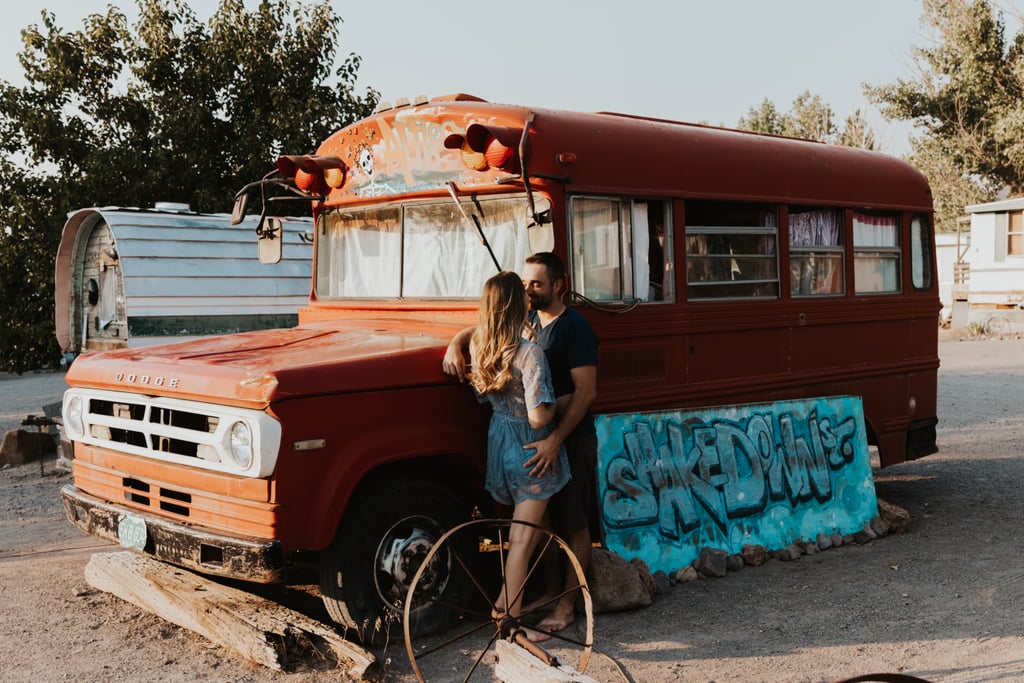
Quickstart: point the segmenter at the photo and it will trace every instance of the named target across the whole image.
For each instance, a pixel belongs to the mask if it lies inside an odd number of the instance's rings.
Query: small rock
[[[701,551],[697,561],[697,572],[703,576],[710,577],[721,577],[726,575],[727,571],[727,567],[726,560],[729,554],[725,551],[720,549],[704,547]]]
[[[790,561],[798,559],[802,553],[800,546],[796,544],[791,544],[774,552],[774,557],[777,559],[783,561]]]
[[[662,570],[658,570],[653,575],[657,593],[665,595],[669,593],[671,588],[671,583],[668,575]]]
[[[832,536],[822,533],[818,533],[816,539],[816,544],[820,550],[829,550],[832,546]]]
[[[726,559],[726,566],[728,571],[738,571],[744,567],[744,557],[740,554],[730,554]]]
[[[671,575],[677,583],[694,581],[699,579],[700,577],[695,568],[691,566],[688,566],[677,570]]]
[[[819,548],[815,542],[808,542],[800,545],[804,554],[808,555],[812,555],[819,552]]]
[[[857,543],[862,545],[871,542],[877,538],[877,534],[872,529],[870,525],[866,525],[865,528],[853,535],[853,540]]]
[[[843,545],[845,538],[843,535],[838,532],[831,534],[831,541],[833,547],[840,547]]]
[[[878,502],[880,516],[889,524],[889,533],[902,533],[909,527],[910,519],[910,515],[908,511],[903,508],[879,499]]]
[[[744,545],[741,550],[741,556],[744,562],[748,566],[757,567],[763,565],[768,559],[768,555],[767,551],[763,546],[757,545]]]
[[[889,524],[884,519],[879,516],[873,517],[870,522],[870,528],[876,535],[876,537],[885,537],[889,532]]]

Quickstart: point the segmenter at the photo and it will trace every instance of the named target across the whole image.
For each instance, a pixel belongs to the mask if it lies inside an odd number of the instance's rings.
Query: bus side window
[[[934,248],[931,242],[930,227],[927,217],[923,216],[914,216],[911,220],[911,254],[912,282],[915,289],[928,289],[932,286],[933,280],[932,253],[934,253]]]
[[[779,279],[777,254],[778,212],[775,204],[689,200],[686,205],[686,263],[688,300],[699,300],[779,297]]]
[[[586,298],[597,301],[629,301],[652,302],[672,300],[671,279],[665,275],[671,269],[668,259],[671,253],[669,203],[662,200],[635,200],[587,197],[573,197],[571,204],[571,269],[574,289]]]
[[[668,266],[666,256],[671,253],[666,226],[670,226],[670,220],[667,202],[656,200],[634,202],[633,212],[634,218],[633,222],[635,239],[634,256],[638,298],[645,301],[665,301],[671,299],[671,281],[667,278]],[[646,293],[642,286],[646,279]],[[642,252],[645,243],[646,253]]]
[[[844,214],[841,209],[805,207],[789,207],[789,227],[791,295],[798,296],[840,295],[845,292],[843,276],[844,268],[843,226]]]
[[[853,216],[854,254],[854,284],[856,294],[873,293],[896,293],[900,291],[900,265],[901,247],[899,237],[899,222],[897,214],[877,212],[873,213],[856,211]]]

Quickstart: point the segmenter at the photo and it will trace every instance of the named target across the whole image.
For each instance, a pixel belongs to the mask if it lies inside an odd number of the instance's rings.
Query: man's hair
[[[545,267],[548,276],[552,284],[558,280],[562,280],[564,286],[565,282],[565,267],[563,262],[559,256],[552,252],[537,252],[525,258],[525,263],[541,265]]]

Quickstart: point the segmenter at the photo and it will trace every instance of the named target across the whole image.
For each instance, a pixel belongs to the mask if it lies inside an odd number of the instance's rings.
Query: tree
[[[812,95],[808,91],[796,96],[790,113],[783,117],[783,129],[785,135],[826,142],[833,142],[836,131],[831,107],[824,103],[818,95]]]
[[[789,112],[782,114],[768,98],[764,99],[759,107],[751,107],[746,117],[741,117],[737,125],[739,129],[768,134],[783,135],[867,149],[876,149],[874,134],[859,110],[847,118],[842,132],[838,132],[834,122],[834,113],[830,106],[823,102],[820,97],[807,91],[796,97]]]
[[[197,211],[228,211],[235,192],[244,184],[264,175],[280,152],[310,153],[331,132],[372,112],[379,95],[371,89],[360,95],[354,90],[360,57],[335,58],[340,21],[327,0],[291,7],[291,0],[266,0],[249,13],[240,0],[223,0],[209,23],[201,24],[183,0],[138,0],[139,18],[132,28],[117,8],[87,17],[82,30],[63,33],[52,13],[42,11],[41,25],[31,25],[22,32],[24,47],[19,56],[28,85],[19,88],[0,81],[0,227],[0,271],[5,285],[0,314],[5,343],[0,344],[0,368],[18,372],[54,361],[58,355],[53,332],[53,261],[66,214],[80,207],[112,205],[146,207],[158,201],[184,202]]]
[[[840,145],[870,150],[878,150],[877,140],[866,119],[859,109],[845,119],[843,130],[839,134],[835,142]]]
[[[748,111],[748,116],[740,118],[737,124],[737,129],[761,133],[779,135],[783,135],[783,117],[778,111],[774,103],[766,97],[758,108],[751,107]]]
[[[1024,32],[1018,34],[1010,45],[1006,43],[1004,21],[987,0],[923,0],[922,25],[933,34],[932,45],[912,50],[918,73],[916,78],[864,88],[869,98],[881,105],[883,114],[889,118],[911,121],[922,134],[913,154],[921,169],[931,169],[935,176],[929,175],[935,195],[950,204],[961,193],[990,199],[995,189],[1007,187],[1012,194],[1024,193]],[[945,211],[942,220],[948,229],[950,212]]]

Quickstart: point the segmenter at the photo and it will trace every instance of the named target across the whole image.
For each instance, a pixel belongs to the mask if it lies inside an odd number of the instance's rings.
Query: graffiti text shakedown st
[[[737,553],[748,543],[774,550],[798,541],[814,540],[819,533],[855,533],[878,514],[860,399],[846,396],[782,402],[721,407],[691,412],[642,413],[598,416],[597,423],[599,443],[599,490],[607,546],[624,557],[642,557],[652,569],[669,571],[688,565],[705,546]]]

